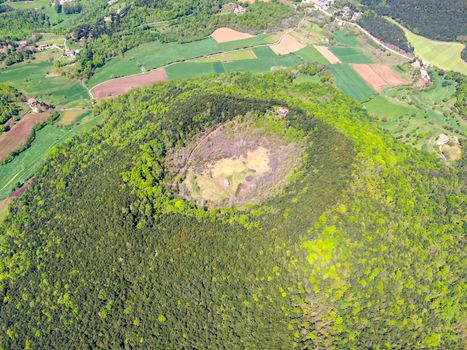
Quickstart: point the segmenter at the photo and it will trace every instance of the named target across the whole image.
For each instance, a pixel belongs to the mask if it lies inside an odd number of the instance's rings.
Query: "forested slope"
[[[293,85],[290,70],[262,75],[235,74],[164,84],[133,92],[97,107],[95,113],[107,118],[99,129],[70,141],[55,150],[29,190],[13,208],[13,212],[0,228],[1,280],[0,339],[5,348],[126,348],[264,348],[268,349],[345,348],[462,348],[463,263],[465,255],[461,245],[463,219],[460,169],[443,166],[432,156],[401,145],[387,135],[371,127],[366,114],[356,103],[329,87],[312,83]],[[301,166],[281,193],[266,202],[243,209],[204,209],[182,199],[168,187],[167,155],[176,147],[185,146],[194,136],[239,116],[260,118],[263,113],[279,105],[290,110],[285,119],[287,127],[302,132],[307,143]]]
[[[388,0],[384,1],[378,0],[362,0],[361,2],[377,12],[380,15],[388,16],[401,21],[404,25],[416,33],[432,39],[444,41],[466,41],[467,23],[465,19],[467,11],[467,1],[451,0],[440,1],[432,0]]]

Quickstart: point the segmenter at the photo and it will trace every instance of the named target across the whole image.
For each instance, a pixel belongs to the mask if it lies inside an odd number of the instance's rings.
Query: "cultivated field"
[[[6,69],[0,72],[0,82],[10,84],[28,96],[32,96],[41,101],[46,101],[51,103],[56,106],[65,107],[69,106],[86,105],[90,97],[85,88],[77,81],[61,76],[51,76],[47,77],[49,73],[53,71],[53,64],[47,60],[42,62],[20,63]]]
[[[63,111],[61,116],[57,123],[58,125],[65,126],[71,125],[75,123],[79,119],[87,112],[89,112],[88,110],[82,109],[76,109],[72,110],[67,110]]]
[[[301,43],[294,37],[288,34],[285,34],[281,39],[279,43],[270,46],[273,51],[278,55],[285,55],[287,54],[296,52],[306,47],[306,46]]]
[[[335,56],[326,46],[316,45],[314,47],[322,56],[326,58],[329,63],[333,64],[337,64],[341,63],[340,59]]]
[[[304,62],[317,62],[323,64],[328,64],[329,62],[315,47],[311,46],[308,46],[298,51],[295,54],[301,58],[302,58]]]
[[[217,28],[211,35],[211,36],[216,42],[221,43],[240,40],[251,38],[255,37],[254,36],[250,34],[237,31],[230,28]]]
[[[407,81],[404,79],[390,67],[386,65],[380,64],[351,64],[352,68],[372,87],[376,90],[381,90],[385,88],[407,84]]]
[[[224,53],[216,54],[211,56],[195,59],[191,61],[195,63],[220,62],[225,62],[241,60],[257,59],[257,57],[252,49],[245,49],[243,50],[233,51]]]
[[[34,114],[29,114],[21,118],[8,132],[0,133],[0,161],[8,157],[11,153],[25,145],[32,133],[32,130],[35,125],[40,123],[46,120],[50,117],[50,113],[32,113]]]
[[[98,101],[102,99],[119,96],[135,88],[153,85],[155,83],[169,80],[167,74],[164,68],[159,68],[142,74],[114,79],[98,85],[90,90],[93,97]]]
[[[363,63],[367,64],[372,63],[371,59],[365,54],[363,52],[361,49],[352,47],[331,47],[331,51],[341,62],[346,63]]]
[[[347,64],[337,64],[330,66],[332,72],[336,80],[336,84],[338,88],[348,95],[359,101],[364,101],[375,95],[375,91]]]
[[[461,43],[436,41],[424,37],[419,35],[415,34],[395,21],[387,17],[388,20],[402,28],[408,40],[414,48],[415,54],[420,57],[423,61],[443,69],[455,71],[467,74],[467,64],[462,60],[461,55],[465,45]]]

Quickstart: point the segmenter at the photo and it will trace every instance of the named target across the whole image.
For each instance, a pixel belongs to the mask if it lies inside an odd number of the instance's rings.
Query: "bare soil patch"
[[[352,68],[372,87],[377,90],[381,90],[388,87],[403,85],[409,83],[397,73],[389,66],[381,64],[352,64]]]
[[[270,46],[272,50],[277,54],[275,55],[284,55],[299,51],[300,50],[306,47],[307,46],[301,43],[294,37],[288,34],[285,34],[281,39],[279,43]]]
[[[161,68],[152,70],[143,74],[113,79],[105,82],[96,86],[90,90],[93,98],[99,101],[103,99],[111,98],[119,96],[133,89],[146,86],[149,86],[159,82],[163,82],[168,80],[168,76],[164,68]]]
[[[314,45],[315,48],[332,64],[340,64],[341,62],[326,46],[318,45]]]
[[[177,186],[181,196],[200,205],[212,207],[235,206],[241,206],[248,203],[255,203],[265,199],[276,193],[279,188],[286,182],[298,163],[303,150],[303,146],[295,141],[286,141],[282,136],[269,133],[262,129],[249,126],[245,123],[229,122],[206,134],[190,145],[178,151],[169,157],[172,167],[171,171],[179,176],[181,180]]]
[[[217,28],[211,35],[212,38],[219,43],[220,43],[239,40],[246,39],[254,37],[254,36],[250,34],[237,31],[230,28]]]
[[[41,113],[32,113],[24,116],[14,125],[11,128],[8,132],[2,133],[0,135],[0,160],[4,159],[13,152],[25,144],[31,135],[33,127],[37,124],[42,122],[46,120],[50,117],[50,113],[46,112]]]

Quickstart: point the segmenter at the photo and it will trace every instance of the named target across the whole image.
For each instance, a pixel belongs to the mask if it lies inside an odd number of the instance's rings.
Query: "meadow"
[[[375,91],[347,64],[337,64],[335,65],[331,65],[329,66],[336,80],[337,88],[344,92],[346,94],[355,99],[359,101],[364,101],[375,95]]]
[[[436,41],[435,41],[414,33],[390,18],[386,18],[391,22],[399,26],[404,32],[408,40],[414,48],[415,54],[421,58],[425,62],[446,70],[449,70],[467,74],[467,63],[464,62],[461,57],[461,53],[466,45],[461,43]]]
[[[90,97],[87,91],[78,81],[62,76],[48,76],[49,73],[53,71],[53,64],[49,61],[33,62],[26,62],[14,65],[5,70],[0,71],[0,82],[9,84],[21,91],[26,95],[42,101],[46,101],[60,107],[70,106],[85,105],[88,103]]]
[[[353,63],[366,64],[373,63],[371,59],[359,48],[347,47],[340,47],[334,46],[330,48],[332,53],[340,59],[342,63]]]

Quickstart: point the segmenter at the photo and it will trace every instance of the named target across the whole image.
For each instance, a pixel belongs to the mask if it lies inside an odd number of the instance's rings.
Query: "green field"
[[[359,101],[364,101],[375,95],[375,91],[347,64],[337,64],[335,65],[330,65],[330,68],[336,80],[336,84],[338,88],[346,94],[355,99]]]
[[[359,63],[364,64],[372,63],[372,60],[366,55],[358,48],[346,47],[335,47],[335,46],[330,48],[331,52],[340,59],[342,63]]]
[[[353,32],[351,32],[343,30],[339,30],[335,32],[334,33],[334,40],[336,41],[336,45],[338,46],[357,47],[361,45]]]
[[[4,70],[0,71],[0,82],[9,84],[23,92],[29,97],[33,97],[53,104],[60,107],[82,105],[87,103],[89,96],[85,88],[77,81],[62,76],[56,77],[47,77],[48,72],[52,72],[53,64],[47,60],[42,62],[22,63],[14,65]]]
[[[467,75],[467,63],[464,62],[461,57],[461,53],[466,45],[460,43],[435,41],[416,34],[409,30],[390,18],[387,18],[388,20],[402,28],[408,40],[414,48],[415,54],[421,58],[425,62],[446,70],[450,70],[460,72]]]
[[[125,76],[139,73],[143,70],[149,70],[179,61],[220,53],[226,51],[235,50],[247,47],[269,43],[275,41],[275,35],[259,35],[253,38],[224,43],[219,44],[214,39],[210,38],[183,44],[175,43],[163,44],[159,42],[152,42],[143,44],[126,52],[123,56],[117,57],[111,60],[103,67],[97,70],[88,82],[88,86],[92,87],[100,83],[116,77]]]
[[[312,46],[307,46],[294,54],[302,58],[306,63],[317,62],[323,64],[328,64],[329,62]]]

